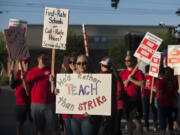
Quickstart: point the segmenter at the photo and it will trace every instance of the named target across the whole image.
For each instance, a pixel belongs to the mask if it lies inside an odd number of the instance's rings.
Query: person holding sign
[[[95,127],[93,122],[90,119],[91,116],[87,115],[89,114],[85,114],[83,115],[72,115],[71,124],[72,134],[75,135],[94,135],[94,131]],[[89,65],[87,57],[84,55],[79,55],[77,58],[76,64],[77,68],[77,73],[81,74],[86,73],[90,72],[89,71],[88,68],[89,70]]]
[[[107,117],[106,124],[107,122],[107,127],[104,132],[104,133],[109,134],[116,135],[120,135],[122,134],[121,129],[121,119],[123,111],[123,102],[120,98],[121,91],[122,89],[121,82],[120,82],[121,80],[118,75],[117,72],[112,70],[112,67],[111,58],[107,56],[104,56],[100,62],[101,70],[100,74],[112,74],[112,87],[111,91],[112,95],[111,99],[111,116],[107,116],[106,119]]]
[[[11,88],[15,89],[16,107],[15,111],[16,113],[16,131],[17,135],[22,135],[24,134],[23,129],[24,122],[25,122],[27,117],[28,117],[31,124],[31,135],[33,135],[35,134],[34,131],[33,121],[32,120],[30,108],[30,97],[26,95],[25,89],[23,87],[22,79],[23,77],[21,72],[23,72],[21,69],[19,69],[16,75],[16,79],[14,79],[14,74],[12,70],[10,72],[10,84]],[[24,75],[26,75],[28,71],[29,66],[30,58],[23,58],[22,61],[22,65],[24,70]]]
[[[177,77],[176,79],[173,75],[173,70],[171,68],[167,67],[166,69],[165,67],[165,74],[160,80],[159,78],[158,87],[158,104],[160,115],[160,124],[161,130],[163,133],[163,135],[166,133],[167,122],[168,120],[169,130],[171,132],[173,132],[173,124],[172,113],[174,101],[175,93],[178,89],[178,84]]]
[[[65,59],[61,67],[61,71],[63,71],[60,73],[71,73],[75,74],[77,73],[76,68],[76,61],[77,57],[76,52],[75,54],[74,52],[70,54],[67,59],[68,65],[65,63]],[[71,126],[71,118],[69,116],[71,115],[66,114],[62,114],[62,117],[64,121],[66,128],[66,135],[72,135]]]
[[[127,69],[120,71],[119,75],[120,75],[124,84],[124,88],[126,92],[129,97],[129,104],[126,106],[125,111],[125,112],[127,116],[128,124],[128,129],[131,135],[132,133],[133,135],[133,120],[132,122],[133,118],[135,123],[139,131],[139,134],[142,135],[143,133],[143,131],[141,121],[140,119],[142,118],[142,110],[141,93],[141,87],[145,86],[144,85],[144,78],[143,73],[139,70],[137,68],[135,72],[132,76],[131,73],[132,73],[134,68],[135,68],[136,62],[136,58],[130,55],[129,55],[125,57],[125,63],[127,67]]]
[[[44,135],[45,133],[46,125],[48,128],[46,129],[49,129],[54,135],[58,134],[57,131],[58,127],[56,122],[55,107],[55,97],[54,93],[51,93],[51,87],[49,79],[49,76],[51,72],[51,69],[48,67],[49,63],[48,56],[45,54],[41,52],[40,52],[37,59],[38,61],[38,65],[29,71],[28,72],[26,78],[29,88],[31,92],[31,105],[32,115],[35,126],[37,133],[37,135]]]
[[[153,114],[154,130],[155,131],[157,131],[157,128],[158,124],[157,122],[158,118],[157,120],[158,115],[157,112],[157,108],[155,106],[154,100],[156,92],[155,94],[153,91],[153,97],[151,105],[149,102],[150,100],[150,94],[151,90],[152,80],[153,77],[148,74],[149,70],[149,66],[148,64],[145,68],[145,76],[144,74],[146,81],[145,85],[142,89],[142,94],[143,98],[142,96],[143,102],[144,116],[145,126],[145,130],[149,130],[149,113],[150,109],[149,111],[150,106],[151,106]],[[155,86],[157,83],[157,82],[155,79],[154,82]]]

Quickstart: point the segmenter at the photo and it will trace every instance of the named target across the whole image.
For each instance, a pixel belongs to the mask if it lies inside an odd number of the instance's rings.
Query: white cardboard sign
[[[85,114],[86,111],[89,115],[111,115],[111,74],[57,74],[56,86],[60,91],[60,92],[56,97],[56,113],[67,114]]]
[[[44,13],[44,22],[43,33],[42,46],[48,48],[53,48],[57,49],[66,50],[66,43],[68,27],[69,19],[69,9],[65,9],[55,8],[46,7]]]
[[[156,51],[159,47],[162,42],[162,39],[148,32],[147,32],[145,36],[141,42],[134,55],[136,57],[144,62],[148,64],[150,63],[152,57]]]
[[[168,66],[172,68],[174,68],[177,67],[175,68],[179,67],[180,69],[180,45],[168,45]]]
[[[161,53],[159,52],[155,52],[155,53],[152,57],[150,65],[149,74],[150,75],[154,77],[158,77],[159,70],[161,57]]]

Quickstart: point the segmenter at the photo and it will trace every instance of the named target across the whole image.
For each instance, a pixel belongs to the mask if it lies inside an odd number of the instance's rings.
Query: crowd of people
[[[55,113],[55,95],[62,91],[54,88],[54,93],[51,92],[51,82],[55,81],[55,77],[51,75],[51,69],[49,66],[50,59],[45,53],[39,53],[37,60],[39,65],[29,70],[29,65],[30,59],[26,58],[22,59],[23,72],[20,68],[15,77],[13,75],[13,71],[10,72],[11,82],[11,87],[15,89],[16,107],[17,135],[23,135],[23,125],[27,118],[29,119],[31,127],[31,135],[43,135],[47,134],[58,135],[62,133],[59,130],[59,119],[63,120],[64,125],[60,127],[64,129],[64,134],[69,135],[123,135],[121,128],[121,119],[123,118],[127,120],[127,130],[130,135],[133,135],[135,128],[136,128],[139,135],[142,135],[144,131],[152,130],[155,131],[159,130],[162,135],[164,135],[168,132],[173,135],[173,130],[180,130],[177,119],[178,109],[177,103],[178,91],[178,84],[177,77],[173,75],[173,70],[169,67],[160,69],[159,77],[154,80],[152,102],[150,104],[150,95],[152,80],[152,76],[148,75],[149,68],[147,65],[145,74],[139,69],[134,69],[137,63],[136,58],[130,55],[125,57],[125,61],[126,69],[119,71],[113,68],[111,58],[107,56],[103,57],[99,63],[100,69],[100,74],[112,74],[111,105],[111,116],[96,116],[86,113],[82,115],[58,114]],[[62,63],[60,73],[82,74],[87,73],[94,73],[92,61],[84,55],[77,55],[76,53],[72,53],[67,56]],[[150,107],[152,108],[153,120],[153,129],[150,128],[149,117]],[[25,83],[21,80],[26,79],[29,92],[29,96],[28,97],[25,91]],[[141,122],[144,118],[144,124]]]

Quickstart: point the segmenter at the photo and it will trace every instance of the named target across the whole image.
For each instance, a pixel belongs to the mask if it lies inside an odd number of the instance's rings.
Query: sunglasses
[[[133,60],[125,60],[125,62],[131,62]]]
[[[83,65],[81,66],[87,65],[87,62],[78,62],[75,64],[79,65]]]
[[[30,64],[30,62],[28,61],[24,61],[25,64]]]
[[[75,65],[77,63],[74,61],[68,61],[69,64],[71,64]]]

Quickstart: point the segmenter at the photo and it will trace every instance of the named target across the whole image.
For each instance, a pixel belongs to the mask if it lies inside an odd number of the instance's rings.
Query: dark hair
[[[69,62],[71,58],[75,58],[75,62],[77,59],[77,53],[75,52],[70,53],[68,56],[66,56],[64,57],[63,62],[61,66],[61,73],[71,73],[74,72],[70,69],[69,65]]]
[[[149,71],[150,66],[148,65],[146,65],[145,68],[145,73],[148,73]]]

